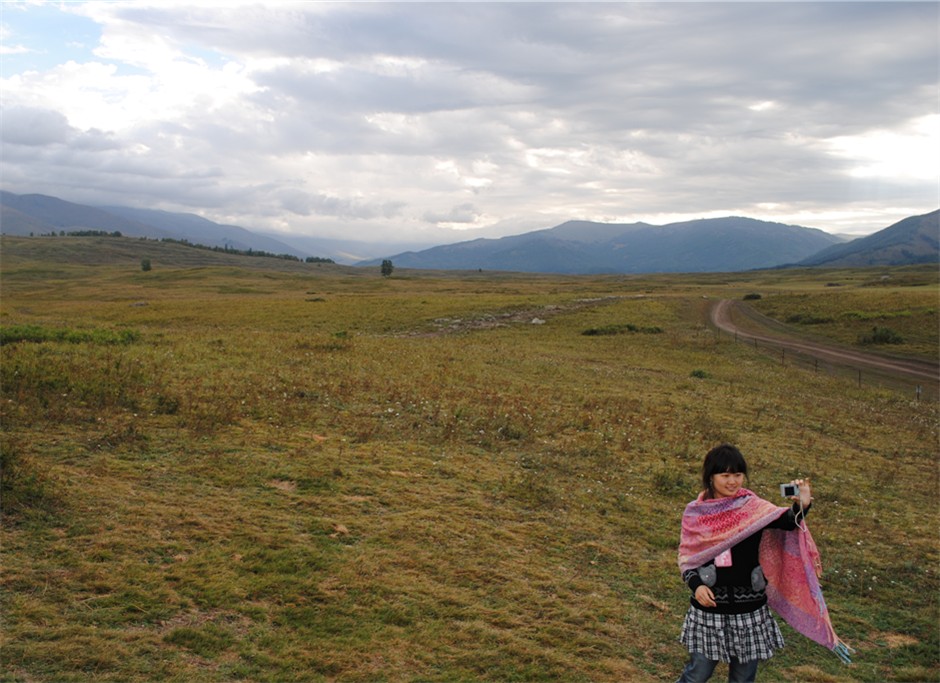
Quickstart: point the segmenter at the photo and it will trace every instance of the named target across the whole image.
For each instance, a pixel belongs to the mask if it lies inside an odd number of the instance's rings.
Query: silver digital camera
[[[799,495],[799,486],[791,483],[781,484],[780,487],[781,496],[788,498],[794,497]]]

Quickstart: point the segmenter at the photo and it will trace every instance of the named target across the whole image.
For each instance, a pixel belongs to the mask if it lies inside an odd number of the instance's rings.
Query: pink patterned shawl
[[[807,527],[803,524],[798,530],[766,529],[762,536],[759,552],[759,560],[767,581],[768,604],[798,632],[833,651],[848,664],[851,649],[837,637],[832,626],[818,579],[822,572],[819,552]],[[678,561],[681,572],[699,567],[780,517],[788,508],[780,507],[760,498],[748,489],[739,489],[734,497],[704,500],[704,492],[686,507],[683,517]]]

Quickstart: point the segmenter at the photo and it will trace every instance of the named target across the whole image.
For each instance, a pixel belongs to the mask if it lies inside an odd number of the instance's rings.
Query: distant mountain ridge
[[[19,195],[0,190],[0,206],[3,210],[0,228],[4,234],[24,235],[41,230],[58,232],[62,230],[97,230],[109,232],[118,231],[127,236],[147,236],[148,226],[115,215],[97,208],[68,202],[55,197],[37,194]]]
[[[645,223],[613,224],[574,220],[549,228],[501,238],[484,238],[402,252],[380,258],[358,259],[354,253],[390,254],[394,245],[255,232],[238,226],[218,224],[196,215],[118,206],[91,207],[40,194],[19,195],[0,190],[0,234],[23,235],[91,230],[118,232],[128,237],[169,238],[207,246],[282,254],[336,258],[337,262],[374,267],[387,257],[399,268],[494,270],[572,274],[679,272],[725,272],[793,266],[897,265],[938,262],[940,237],[939,211],[907,218],[877,233],[845,243],[841,238],[817,229],[739,217],[694,220],[658,226]],[[399,243],[398,248],[416,248]]]
[[[300,257],[303,253],[282,241],[258,234],[241,227],[233,225],[218,224],[194,214],[177,213],[117,206],[103,206],[102,209],[112,214],[155,227],[168,233],[187,235],[189,241],[210,246],[220,246],[242,251],[252,250],[280,254],[289,254]]]
[[[643,223],[623,224],[605,224],[582,221],[571,221],[549,229],[496,239],[481,239],[436,247],[419,252],[407,252],[390,257],[395,266],[436,269],[475,269],[578,274],[674,272],[729,272],[772,267],[801,260],[842,241],[838,238],[820,230],[741,217],[729,217],[681,222],[658,226]],[[378,261],[369,261],[361,265],[374,265]]]
[[[334,239],[309,236],[259,232],[234,225],[219,224],[193,214],[118,206],[93,207],[70,202],[54,197],[38,194],[19,195],[0,190],[0,233],[25,236],[64,231],[99,230],[107,232],[120,232],[124,236],[184,240],[204,246],[228,248],[243,251],[251,250],[279,254],[288,254],[303,258],[310,256],[329,258],[349,264],[396,250],[427,247],[433,245],[410,242],[364,242],[353,239]]]
[[[255,234],[237,226],[223,226],[195,215],[117,206],[95,207],[72,203],[53,197],[35,194],[21,195],[0,191],[0,204],[3,210],[0,231],[6,234],[27,235],[31,233],[90,230],[120,233],[125,236],[184,240],[211,247],[226,247],[237,250],[251,250],[303,256],[299,251],[282,242]]]
[[[802,261],[796,265],[805,266],[851,267],[855,266],[900,265],[937,262],[940,249],[940,210],[923,215],[908,217],[874,234],[854,240],[850,243],[834,245]]]

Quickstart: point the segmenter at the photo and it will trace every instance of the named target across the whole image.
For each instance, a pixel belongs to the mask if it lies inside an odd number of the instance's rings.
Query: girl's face
[[[745,477],[744,473],[736,473],[726,472],[713,475],[712,481],[712,487],[716,498],[732,497],[743,486]]]

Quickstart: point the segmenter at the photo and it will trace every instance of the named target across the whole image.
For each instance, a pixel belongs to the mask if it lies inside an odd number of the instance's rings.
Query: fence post
[[[917,384],[916,389],[916,400],[919,402],[921,398],[922,390],[922,386]]]
[[[861,387],[862,385],[862,370],[860,369],[858,369],[858,386]]]

